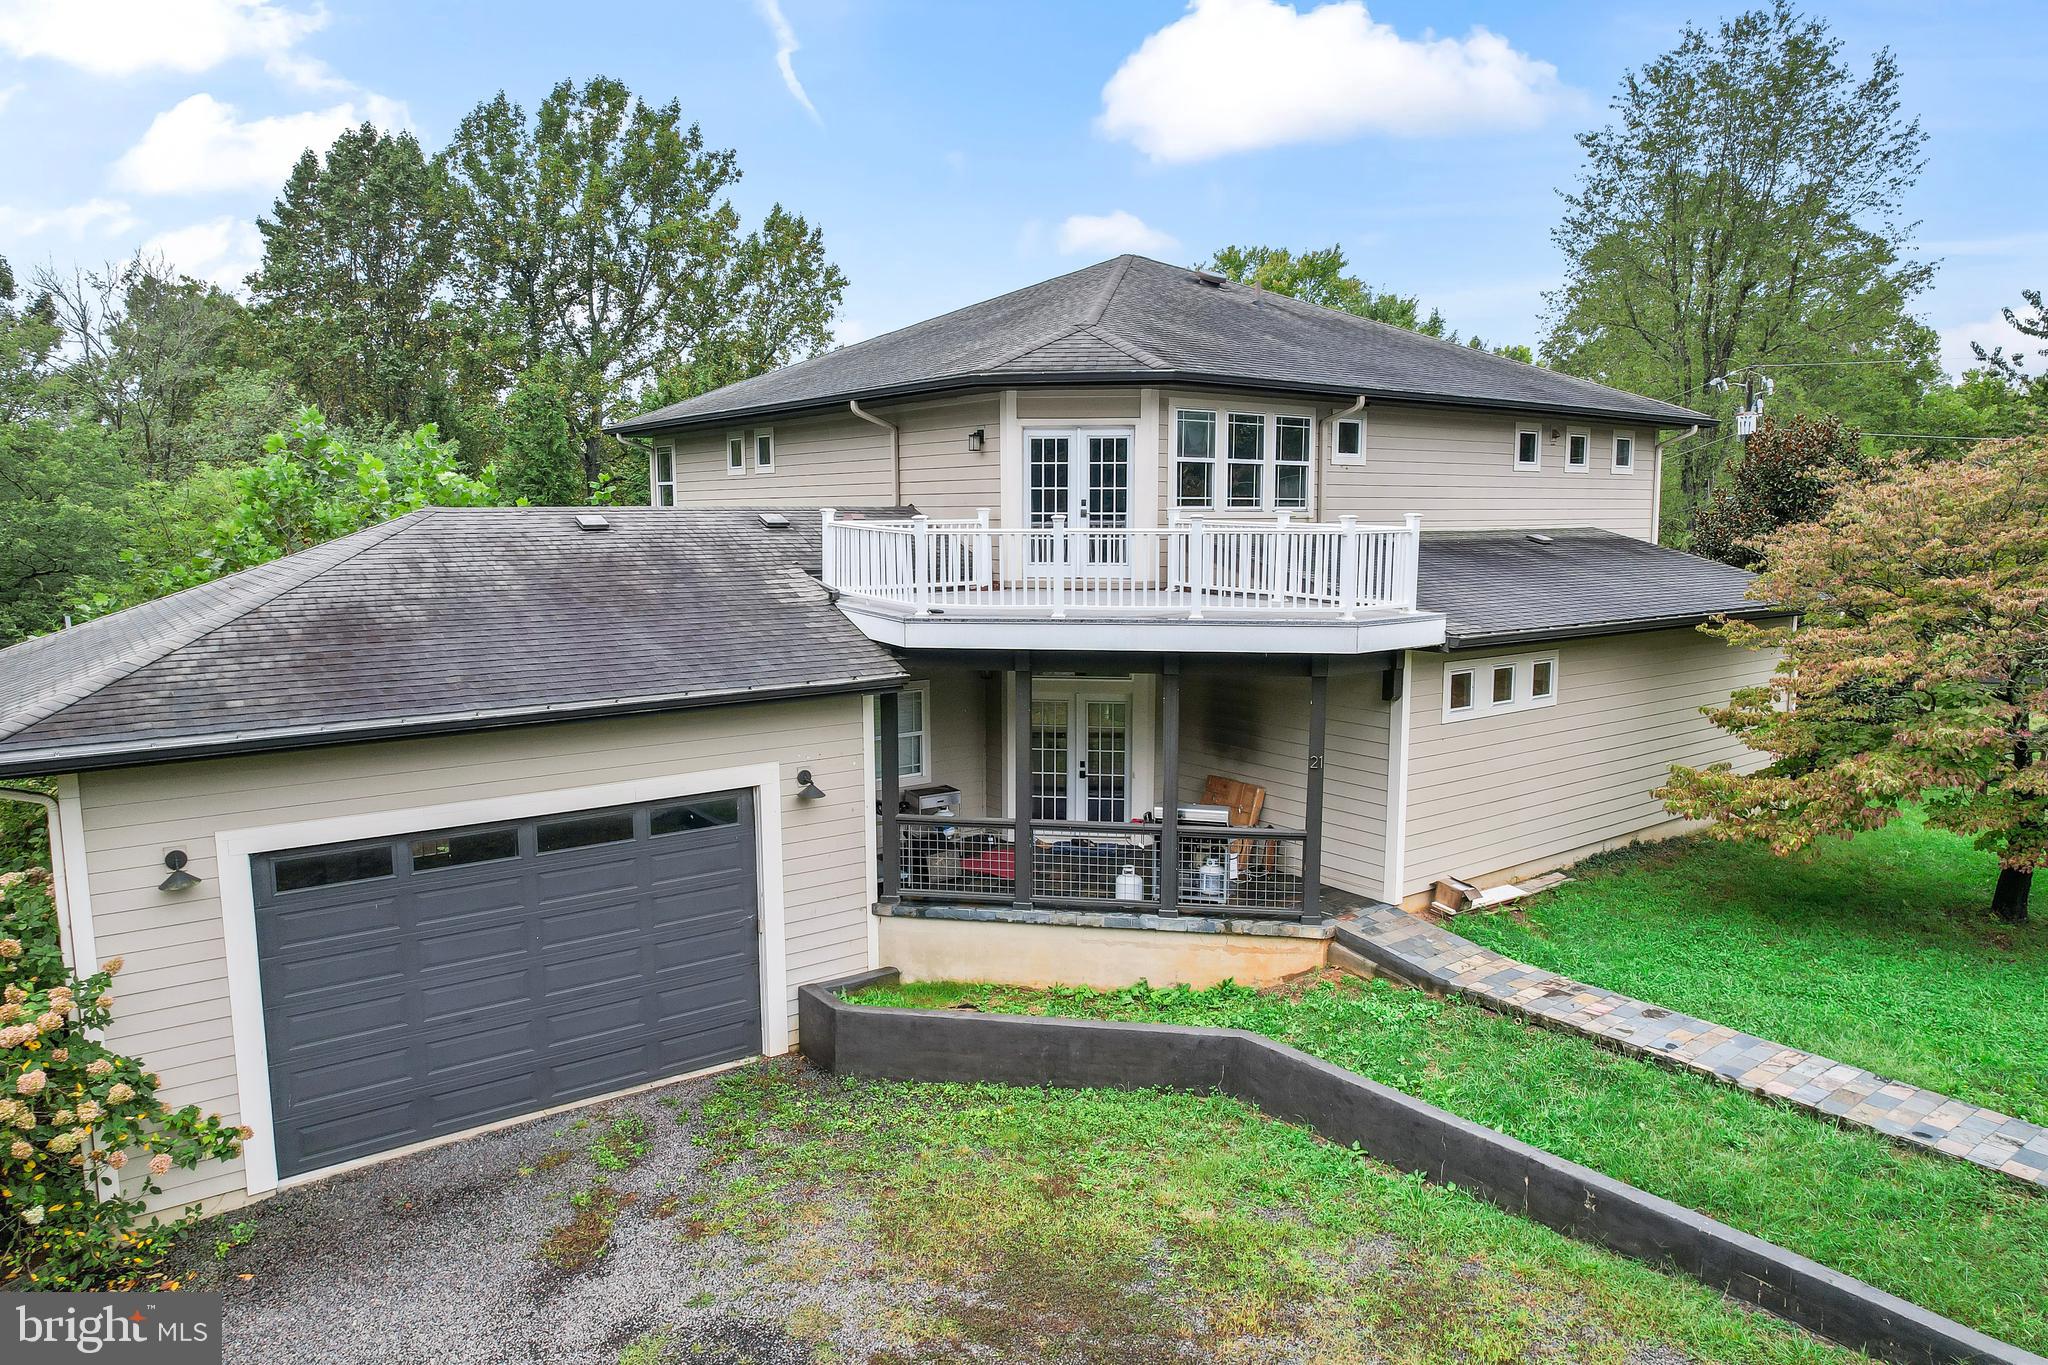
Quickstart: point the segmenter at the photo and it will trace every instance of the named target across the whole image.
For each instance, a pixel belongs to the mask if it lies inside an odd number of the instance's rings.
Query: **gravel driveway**
[[[815,1229],[793,1264],[787,1246],[772,1254],[733,1235],[689,1236],[689,1196],[728,1183],[693,1138],[695,1108],[714,1082],[700,1079],[499,1131],[296,1189],[203,1226],[189,1252],[189,1287],[226,1291],[225,1358],[230,1362],[548,1363],[684,1360],[705,1365],[795,1365],[825,1358],[864,1360],[884,1342],[867,1324],[886,1323],[912,1290],[862,1279],[868,1252],[836,1218]],[[594,1189],[611,1191],[617,1202],[605,1254],[577,1267],[549,1262],[574,1259],[578,1247],[549,1240],[581,1212],[571,1199]],[[628,1169],[604,1170],[597,1152],[615,1122],[644,1119]],[[217,1257],[214,1243],[242,1235],[249,1240]]]

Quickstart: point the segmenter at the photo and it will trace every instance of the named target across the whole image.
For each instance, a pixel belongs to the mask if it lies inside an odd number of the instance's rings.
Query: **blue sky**
[[[1597,122],[1623,71],[1668,48],[1685,20],[1708,23],[1736,6],[1710,3],[1278,3],[1274,0],[951,3],[926,0],[642,0],[638,3],[405,3],[382,0],[0,0],[0,252],[21,267],[102,262],[148,243],[191,272],[230,281],[254,263],[254,228],[298,148],[362,117],[412,129],[436,147],[467,108],[501,88],[531,106],[557,78],[612,73],[650,99],[678,98],[713,144],[735,148],[746,175],[735,196],[750,218],[778,200],[822,225],[829,250],[850,276],[841,337],[863,337],[1128,249],[1189,262],[1228,242],[1343,246],[1366,277],[1439,306],[1453,325],[1495,341],[1536,339],[1542,294],[1561,272],[1548,235],[1578,160],[1572,133]],[[2033,91],[2034,55],[2048,48],[2048,6],[1873,0],[1819,5],[1859,64],[1879,45],[1900,53],[1907,101],[1931,135],[1928,170],[1908,210],[1941,270],[1920,311],[1943,334],[1952,366],[1967,358],[1969,338],[2001,340],[1997,312],[2025,287],[2048,287],[2048,230],[2029,206],[2045,167]]]

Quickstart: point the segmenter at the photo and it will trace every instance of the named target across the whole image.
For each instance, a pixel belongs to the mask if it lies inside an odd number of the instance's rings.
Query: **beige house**
[[[256,1129],[243,1162],[172,1175],[162,1201],[235,1201],[489,1125],[789,1047],[796,987],[885,963],[918,975],[1077,982],[1268,980],[1322,961],[1330,916],[1363,899],[1415,903],[1442,874],[1490,883],[1666,829],[1654,789],[1673,762],[1748,761],[1699,711],[1769,673],[1770,659],[1729,651],[1691,629],[1714,614],[1768,615],[1740,573],[1654,545],[1662,440],[1708,420],[1693,412],[1139,258],[1123,257],[620,424],[651,451],[649,508],[434,510],[0,653],[0,775],[58,775],[57,868],[70,952],[80,967],[125,957],[116,1040],[160,1071],[169,1100],[211,1108]]]

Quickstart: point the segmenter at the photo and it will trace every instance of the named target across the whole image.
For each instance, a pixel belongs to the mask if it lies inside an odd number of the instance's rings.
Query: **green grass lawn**
[[[1830,840],[1807,855],[1779,859],[1760,846],[1692,840],[1624,851],[1583,865],[1578,880],[1527,903],[1526,909],[1460,918],[1455,932],[1505,954],[1585,981],[2048,1124],[2048,875],[2038,879],[2031,923],[2017,928],[1993,921],[1987,909],[1996,861],[1912,816],[1849,842]]]
[[[941,983],[875,988],[858,997],[865,1003],[942,1007],[966,1001],[988,1010],[1243,1028],[1269,1035],[1447,1109],[1732,1224],[2030,1350],[2048,1351],[2048,1197],[2006,1177],[1957,1161],[1906,1150],[1870,1133],[1850,1131],[1701,1078],[1622,1056],[1573,1036],[1532,1028],[1479,1009],[1382,983],[1344,978],[1282,994],[1229,986],[1206,990],[1045,991]]]
[[[845,1080],[776,1061],[729,1074],[702,1106],[702,1144],[725,1181],[692,1202],[686,1236],[738,1235],[799,1278],[813,1273],[806,1232],[848,1218],[868,1249],[860,1274],[902,1286],[872,1365],[934,1365],[967,1359],[1090,1365],[1193,1365],[1197,1362],[1512,1362],[1551,1359],[1622,1365],[1649,1360],[1845,1362],[1851,1357],[1690,1283],[1573,1242],[1451,1189],[1433,1187],[1225,1097]]]

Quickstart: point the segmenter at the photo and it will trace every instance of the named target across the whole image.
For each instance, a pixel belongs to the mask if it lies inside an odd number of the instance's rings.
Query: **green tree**
[[[58,324],[56,304],[46,293],[17,304],[14,275],[0,257],[0,641],[7,642],[61,626],[66,607],[85,582],[117,572],[122,503],[133,478],[111,432],[94,419],[63,361],[64,331]]]
[[[453,231],[442,172],[409,133],[386,134],[367,123],[339,135],[323,159],[310,150],[299,157],[269,217],[257,220],[265,245],[263,264],[249,280],[264,351],[300,395],[344,426],[360,429],[409,428],[445,417],[454,399],[450,347],[454,326],[448,314]]]
[[[541,506],[577,505],[590,501],[590,488],[584,483],[581,453],[570,429],[570,394],[557,365],[546,360],[524,372],[505,404],[500,484],[503,496]]]
[[[1295,253],[1286,247],[1228,246],[1216,252],[1200,267],[1234,281],[1437,337],[1454,336],[1437,309],[1422,317],[1418,297],[1377,290],[1349,271],[1349,263],[1340,245]]]
[[[2048,769],[2040,762],[2048,733],[2048,437],[1980,445],[1970,458],[1927,461],[1895,455],[1881,476],[1846,488],[1819,520],[1784,528],[1764,541],[1765,570],[1750,594],[1800,613],[1795,632],[1732,621],[1708,628],[1736,644],[1782,647],[1783,656],[1770,685],[1738,691],[1711,719],[1772,759],[1757,772],[1676,767],[1659,796],[1679,816],[1713,819],[1716,838],[1766,840],[1779,852],[1795,851],[1823,836],[1882,826],[1908,804],[1925,801],[1929,823],[1967,836],[2001,861],[1990,908],[2006,922],[2026,919],[2033,872],[2048,856]]]
[[[1675,48],[1625,76],[1607,125],[1578,137],[1586,158],[1553,238],[1568,259],[1566,283],[1550,297],[1542,356],[1560,370],[1726,415],[1733,401],[1708,392],[1707,382],[1741,365],[1771,363],[1805,400],[1866,426],[1857,406],[1832,400],[1830,386],[1869,386],[1873,371],[1894,387],[1929,383],[1930,336],[1905,310],[1931,278],[1932,266],[1909,258],[1912,225],[1901,221],[1900,205],[1922,171],[1924,134],[1902,111],[1897,62],[1887,49],[1874,54],[1866,72],[1853,70],[1825,22],[1796,14],[1787,0],[1774,0],[1706,30],[1688,26]],[[1705,498],[1727,447],[1706,441],[1681,451],[1672,510],[1681,518]]]
[[[1814,419],[1796,414],[1788,423],[1765,417],[1724,483],[1694,518],[1689,550],[1744,569],[1761,566],[1765,540],[1783,526],[1818,520],[1832,504],[1842,483],[1868,472],[1869,462],[1856,433],[1834,418]]]
[[[442,158],[452,186],[462,310],[476,333],[470,344],[479,364],[499,367],[501,389],[517,372],[550,356],[561,364],[586,485],[598,483],[605,457],[616,448],[601,431],[607,416],[629,410],[642,390],[715,354],[730,368],[752,371],[806,356],[826,346],[846,279],[825,257],[821,236],[801,218],[774,208],[758,231],[747,235],[727,193],[740,174],[734,152],[707,148],[699,128],[684,124],[678,102],[649,107],[617,80],[600,77],[579,86],[565,80],[551,91],[532,120],[502,93],[465,116]]]

